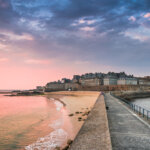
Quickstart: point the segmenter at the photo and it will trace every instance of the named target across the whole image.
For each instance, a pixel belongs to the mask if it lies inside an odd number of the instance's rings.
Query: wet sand
[[[39,150],[42,148],[47,148],[50,150],[66,150],[69,144],[71,144],[74,139],[76,136],[91,110],[95,103],[99,95],[99,92],[82,92],[77,91],[75,92],[71,91],[67,91],[65,92],[55,92],[45,93],[45,97],[51,101],[55,101],[56,106],[57,105],[56,109],[58,108],[57,112],[58,111],[63,114],[60,119],[57,120],[52,124],[51,125],[55,130],[48,135],[39,139],[39,140],[32,144],[27,147],[26,146],[26,150],[31,150],[35,148],[40,148]],[[54,141],[53,137],[55,137]]]
[[[95,103],[99,95],[99,92],[87,91],[65,91],[60,92],[56,92],[46,93],[46,97],[58,99],[64,103],[66,108],[67,108],[68,112],[68,116],[70,117],[71,122],[73,126],[72,127],[73,133],[72,140],[73,140],[79,131],[84,122],[87,117],[88,113],[91,109]]]

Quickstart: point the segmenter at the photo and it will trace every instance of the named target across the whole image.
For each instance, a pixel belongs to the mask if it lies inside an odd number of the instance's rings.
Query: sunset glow
[[[37,1],[26,0],[0,0],[0,70],[1,74],[0,83],[0,89],[25,89],[34,88],[38,85],[44,85],[48,82],[60,79],[64,77],[72,78],[72,75],[76,74],[80,74],[88,72],[92,72],[125,71],[130,74],[134,74],[137,76],[141,76],[150,75],[148,70],[150,63],[149,59],[150,55],[149,51],[150,43],[150,22],[149,1],[143,0],[143,4],[141,1],[133,0],[129,2],[122,2],[118,0],[108,1],[89,0],[88,2],[85,0],[81,1],[77,0],[62,0],[61,2],[56,0],[52,1],[48,0]]]

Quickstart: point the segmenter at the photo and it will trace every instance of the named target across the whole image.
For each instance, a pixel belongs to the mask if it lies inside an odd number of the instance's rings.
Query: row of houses
[[[118,73],[110,72],[106,74],[102,73],[94,73],[96,74],[90,73],[86,74],[79,76],[81,75],[74,75],[72,79],[72,80],[65,78],[63,78],[60,82],[60,80],[56,82],[51,82],[47,83],[45,87],[42,87],[46,90],[44,91],[53,91],[70,90],[79,90],[83,88],[90,87],[98,87],[102,86],[117,85],[149,85],[150,87],[150,78],[147,77],[143,78],[137,78],[132,75],[127,75],[123,72]],[[43,88],[41,87],[37,87],[37,89],[41,90]]]

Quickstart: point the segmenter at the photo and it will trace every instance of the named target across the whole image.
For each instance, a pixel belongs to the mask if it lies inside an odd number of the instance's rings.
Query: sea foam
[[[48,135],[44,137],[40,138],[34,143],[30,145],[25,147],[26,150],[36,150],[34,149],[39,150],[53,150],[57,147],[61,147],[62,145],[63,144],[64,144],[67,139],[68,135],[67,132],[62,129],[58,129],[52,132]]]
[[[25,147],[26,150],[53,150],[57,147],[61,147],[67,140],[68,136],[67,132],[61,128],[63,124],[63,118],[59,118],[61,119],[56,120],[51,124],[48,125],[54,129],[55,130],[48,135],[44,137],[39,138],[36,142],[32,144]],[[62,105],[59,101],[55,101],[56,109],[58,111],[60,111],[63,107],[63,103]]]

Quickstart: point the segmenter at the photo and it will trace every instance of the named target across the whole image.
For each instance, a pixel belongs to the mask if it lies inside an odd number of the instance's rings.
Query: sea
[[[132,103],[144,108],[150,111],[150,98],[140,98],[136,99],[133,101],[132,102]]]
[[[67,140],[71,138],[72,135],[71,130],[72,125],[69,120],[68,111],[63,105],[60,101],[58,101],[53,98],[49,98],[42,96],[12,96],[14,97],[7,96],[3,95],[5,94],[0,94],[0,150],[44,150],[44,149],[48,150],[52,150],[57,147],[61,147],[66,144]]]

